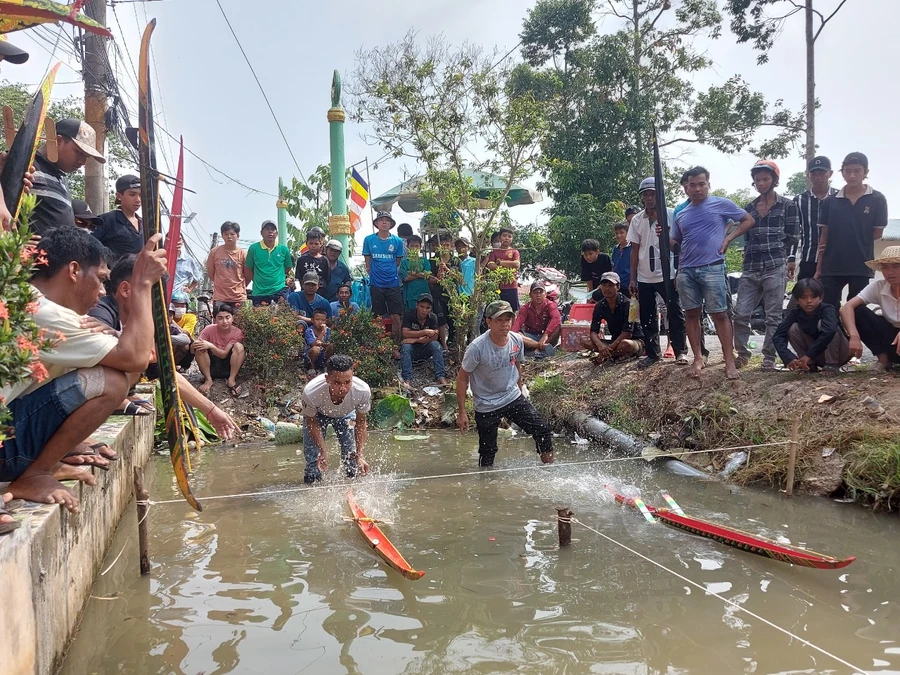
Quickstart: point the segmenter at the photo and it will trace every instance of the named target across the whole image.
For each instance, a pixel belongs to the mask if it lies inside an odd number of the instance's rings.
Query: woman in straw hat
[[[900,246],[887,246],[880,256],[866,263],[870,268],[882,272],[884,279],[874,280],[861,292],[841,308],[840,313],[844,325],[849,334],[850,355],[858,357],[862,354],[862,344],[866,345],[879,361],[872,366],[875,372],[886,372],[895,364],[900,364]],[[881,317],[867,307],[871,304],[880,306]]]

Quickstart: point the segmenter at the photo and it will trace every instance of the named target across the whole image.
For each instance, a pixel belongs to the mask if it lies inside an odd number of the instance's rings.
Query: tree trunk
[[[808,163],[816,155],[815,126],[816,99],[815,94],[815,40],[813,26],[813,0],[806,0],[805,5],[806,62],[807,67],[806,78],[806,137],[805,158]]]

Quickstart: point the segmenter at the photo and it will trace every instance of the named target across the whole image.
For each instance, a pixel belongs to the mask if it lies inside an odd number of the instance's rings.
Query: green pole
[[[277,212],[277,220],[279,244],[287,246],[287,220],[286,203],[283,198],[284,194],[284,186],[283,181],[279,176],[278,193],[278,198],[276,202]]]
[[[350,223],[347,209],[346,192],[346,172],[344,146],[344,124],[346,115],[340,101],[341,95],[341,82],[339,73],[335,69],[331,91],[331,106],[327,114],[330,129],[331,193],[332,214],[328,221],[330,235],[340,241],[343,247],[341,258],[349,266],[349,240],[351,233]]]

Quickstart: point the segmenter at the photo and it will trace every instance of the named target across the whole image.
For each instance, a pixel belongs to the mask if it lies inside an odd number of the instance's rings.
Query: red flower
[[[24,336],[20,335],[17,339],[17,345],[20,350],[31,353],[32,357],[37,358],[39,355],[39,351],[38,347]]]
[[[35,301],[27,303],[25,307],[25,311],[30,314],[34,314],[38,311],[39,307],[39,303]]]
[[[1,299],[0,302],[0,319],[8,319],[9,317],[8,310],[5,304]]]
[[[43,382],[45,380],[49,377],[49,373],[45,367],[40,361],[36,361],[36,362],[32,364],[31,369],[32,376],[39,382]]]

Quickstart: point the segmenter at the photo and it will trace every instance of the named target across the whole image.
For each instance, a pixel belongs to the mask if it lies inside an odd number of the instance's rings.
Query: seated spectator
[[[10,413],[11,432],[0,448],[0,481],[12,481],[7,489],[14,497],[41,503],[58,504],[76,513],[80,501],[60,480],[79,480],[90,485],[96,484],[92,474],[62,463],[62,459],[72,452],[83,454],[96,447],[108,447],[89,438],[121,404],[129,388],[148,365],[153,344],[153,320],[151,308],[151,288],[166,272],[165,250],[156,248],[161,235],[152,236],[136,259],[132,286],[133,316],[118,337],[84,327],[85,313],[100,299],[103,281],[109,276],[105,247],[86,230],[69,226],[44,232],[39,251],[48,262],[35,268],[32,290],[37,307],[33,320],[58,339],[53,349],[41,351],[31,379],[0,389]]]
[[[640,322],[629,322],[628,317],[630,300],[620,292],[620,279],[616,272],[607,272],[601,277],[600,284],[601,299],[597,301],[593,314],[589,336],[581,339],[583,347],[597,351],[596,363],[612,359],[621,359],[641,356],[644,352],[643,334]],[[610,332],[611,339],[607,340],[601,337],[601,321],[605,321]]]
[[[773,336],[773,344],[780,358],[791,371],[815,372],[821,367],[826,374],[836,374],[850,359],[848,340],[840,328],[838,312],[832,305],[823,302],[824,286],[820,281],[813,278],[805,278],[795,284],[791,295],[797,305],[786,311]],[[797,352],[792,352],[791,347]]]
[[[425,361],[432,358],[436,381],[440,385],[445,385],[443,353],[439,339],[438,324],[437,316],[432,311],[434,303],[432,297],[428,294],[423,294],[418,300],[415,308],[404,313],[402,328],[401,359],[401,386],[405,389],[411,389],[412,369],[413,359]]]
[[[330,303],[331,309],[331,319],[338,319],[342,310],[346,313],[352,314],[360,310],[358,303],[351,301],[352,293],[351,286],[347,283],[340,286],[337,290],[337,300]]]
[[[597,291],[602,275],[613,270],[610,257],[606,254],[601,252],[599,242],[594,239],[587,239],[582,242],[581,280],[585,282],[590,295],[588,301],[596,303],[600,296],[592,292]]]
[[[546,298],[546,286],[539,281],[532,284],[530,291],[530,301],[523,306],[519,311],[512,326],[512,331],[521,334],[526,350],[526,355],[542,358],[553,355],[555,351],[554,345],[558,342],[562,318],[556,303]]]
[[[195,331],[197,323],[197,318],[196,314],[189,312],[189,305],[190,299],[186,292],[177,291],[172,294],[171,304],[174,312],[174,320],[178,327],[188,335],[192,340],[195,336]]]
[[[169,327],[170,339],[173,350],[173,355],[176,365],[176,369],[182,372],[187,370],[193,361],[193,355],[191,352],[191,347],[193,340],[189,334],[178,325],[176,318],[176,309],[174,305],[170,304],[168,313],[169,319]],[[158,367],[156,363],[151,363],[147,372],[153,374],[149,375],[149,379],[157,379],[159,375]]]
[[[418,298],[429,292],[429,285],[428,278],[430,269],[427,261],[422,253],[422,239],[417,235],[411,235],[406,239],[407,253],[400,264],[399,275],[403,288],[404,312],[415,309]]]
[[[325,298],[318,294],[319,284],[319,276],[314,272],[307,272],[302,279],[302,291],[289,293],[287,300],[291,308],[299,314],[299,323],[303,324],[305,328],[312,324],[312,318],[314,310],[321,309],[325,312],[328,319],[332,318],[331,304]]]
[[[840,316],[849,335],[849,350],[852,357],[860,357],[864,343],[878,360],[871,369],[881,373],[889,371],[893,364],[900,364],[900,246],[886,246],[879,257],[866,263],[869,268],[882,272],[884,279],[871,281],[860,293],[844,304],[840,311]],[[870,304],[880,306],[881,317],[866,306]]]
[[[305,356],[308,368],[307,373],[310,377],[315,377],[324,367],[326,359],[330,357],[333,351],[333,346],[331,342],[331,332],[326,323],[328,318],[327,313],[324,309],[318,308],[313,310],[311,325],[306,328],[304,335],[306,345]]]
[[[324,293],[327,286],[330,281],[331,271],[328,260],[322,253],[325,237],[323,229],[314,227],[306,232],[306,251],[298,257],[295,273],[295,279],[303,279],[307,273],[316,273],[319,280],[319,291]]]
[[[204,328],[192,346],[197,365],[204,377],[204,382],[198,389],[201,394],[208,395],[214,379],[225,379],[229,394],[236,398],[246,398],[250,392],[237,384],[236,378],[245,359],[245,350],[242,342],[244,338],[242,330],[234,326],[234,308],[224,303],[214,309],[214,323]]]
[[[87,203],[82,200],[72,199],[72,207],[75,224],[78,227],[92,232],[101,222],[100,217],[94,214]]]
[[[333,302],[337,300],[337,292],[341,285],[350,285],[352,281],[352,276],[350,271],[346,264],[340,259],[343,248],[343,244],[336,239],[332,239],[327,242],[324,250],[324,254],[330,269],[330,278],[322,294],[329,302]]]

